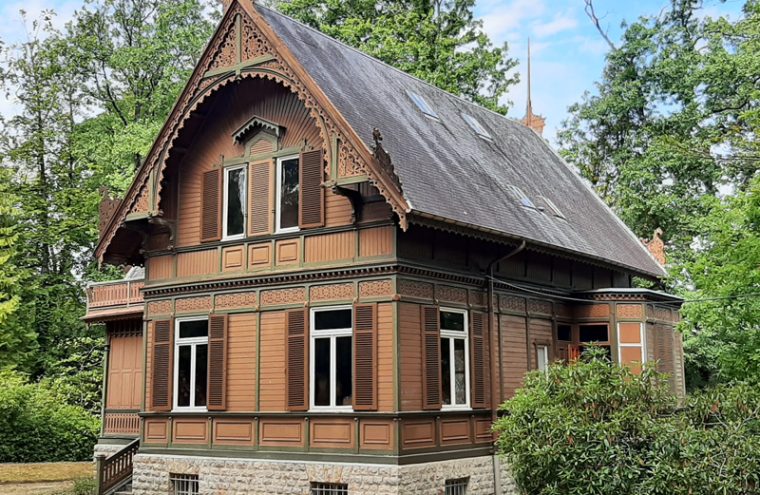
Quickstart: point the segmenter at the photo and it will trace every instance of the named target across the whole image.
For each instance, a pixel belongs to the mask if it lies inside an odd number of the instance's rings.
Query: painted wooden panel
[[[164,419],[145,419],[144,426],[145,431],[144,436],[144,440],[146,444],[157,444],[166,445],[168,442],[168,420]]]
[[[146,259],[147,267],[147,272],[148,280],[153,281],[169,279],[174,276],[174,256],[159,256],[155,257],[150,257]]]
[[[227,357],[228,361],[227,378],[227,411],[234,412],[248,412],[256,410],[256,332],[257,314],[253,313],[229,314]]]
[[[537,369],[537,358],[536,345],[545,345],[549,347],[549,356],[553,356],[554,352],[552,343],[553,341],[552,321],[548,320],[532,318],[529,321],[529,328],[531,345],[529,358],[530,362],[529,365],[530,369]]]
[[[251,447],[255,445],[254,422],[249,419],[217,419],[214,421],[213,438],[213,445],[219,445],[232,446]]]
[[[515,391],[522,386],[525,374],[529,367],[528,359],[526,327],[526,320],[522,317],[507,315],[501,315],[500,320],[502,339],[502,349],[501,364],[503,372],[502,394],[500,402],[512,397]]]
[[[330,262],[334,261],[347,260],[353,258],[355,254],[355,232],[351,231],[332,234],[310,236],[305,239],[305,261],[309,263]]]
[[[393,449],[395,445],[395,430],[393,421],[373,420],[367,419],[365,420],[360,420],[360,448],[363,450],[380,450],[389,451]]]
[[[275,242],[276,262],[276,266],[291,265],[298,264],[300,255],[300,239],[289,239],[287,240],[279,240]]]
[[[469,418],[459,418],[457,419],[442,419],[440,422],[440,430],[441,444],[444,445],[467,444],[471,443],[470,438],[471,433],[470,432],[471,423]]]
[[[488,419],[474,419],[474,435],[476,442],[491,442],[493,437],[491,430],[492,422]]]
[[[356,425],[353,419],[349,418],[341,419],[332,419],[314,418],[309,422],[310,432],[310,447],[315,448],[334,448],[351,449],[355,448],[356,440]]]
[[[351,224],[352,214],[352,207],[348,198],[334,193],[328,188],[325,195],[325,227],[335,227],[349,225]]]
[[[254,244],[249,247],[249,261],[248,265],[250,270],[266,269],[271,267],[272,263],[272,243],[266,242],[268,243]]]
[[[175,418],[173,421],[173,435],[172,442],[176,444],[208,444],[208,429],[209,423],[207,419],[195,419]]]
[[[108,392],[106,407],[113,409],[140,409],[142,396],[143,372],[143,340],[141,334],[116,335],[110,337],[110,350],[108,366]],[[142,323],[136,323],[140,328]]]
[[[177,277],[199,276],[218,273],[219,269],[218,251],[215,249],[196,251],[181,253],[177,254]]]
[[[619,323],[619,344],[640,344],[641,338],[641,323]]]
[[[299,419],[262,419],[259,423],[259,432],[260,446],[265,447],[303,447],[305,443],[304,428],[303,421]]]
[[[359,230],[360,257],[365,257],[388,256],[392,254],[394,237],[393,235],[394,227],[389,226]]]
[[[434,447],[436,444],[436,427],[434,419],[426,419],[424,420],[415,420],[403,421],[401,427],[402,446],[404,450],[422,448]]]
[[[634,362],[642,362],[641,347],[621,347],[620,352],[622,364],[628,364]]]
[[[222,272],[229,272],[242,271],[245,266],[245,246],[239,246],[225,247],[222,251]]]
[[[378,313],[377,317],[378,331],[377,367],[378,385],[378,410],[383,411],[390,412],[395,410],[395,400],[393,376],[394,374],[394,351],[395,349],[393,336],[394,332],[393,311],[391,303],[383,303],[378,305],[377,309]]]
[[[575,314],[576,318],[586,318],[597,319],[595,318],[605,319],[610,316],[610,306],[606,303],[599,303],[601,304],[596,304],[577,306],[575,308]]]
[[[144,386],[142,383],[140,387],[145,389],[145,398],[144,403],[148,409],[151,402],[151,389],[152,359],[153,337],[154,329],[153,331],[154,321],[147,321],[148,329],[146,336],[146,346],[144,347],[146,355],[145,364],[145,375]]]
[[[398,307],[399,319],[399,374],[400,407],[402,411],[422,410],[421,339],[420,305],[408,303],[400,303]]]
[[[635,319],[639,320],[643,319],[643,306],[640,304],[616,304],[616,311],[618,319]]]
[[[279,311],[275,312],[261,312],[260,351],[261,360],[260,371],[260,411],[284,411],[286,386],[285,377],[286,362],[285,357],[285,312]]]

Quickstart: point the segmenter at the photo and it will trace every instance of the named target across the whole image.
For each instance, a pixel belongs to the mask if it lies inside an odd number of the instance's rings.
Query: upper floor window
[[[174,373],[174,410],[184,410],[205,411],[207,404],[208,358],[208,321],[207,317],[176,320],[175,324]]]
[[[278,159],[277,163],[276,178],[277,185],[276,190],[276,232],[285,232],[298,231],[299,227],[299,197],[300,193],[299,166],[299,156]]]
[[[467,311],[458,309],[440,309],[440,320],[441,376],[443,394],[443,408],[465,408],[469,406],[469,360]]]
[[[246,167],[244,166],[225,168],[224,175],[223,232],[223,239],[236,239],[243,238],[245,234],[246,216],[246,190],[247,186]]]
[[[351,307],[335,307],[331,308],[316,308],[311,311],[311,343],[310,347],[311,409],[352,410],[352,394],[353,378],[352,374],[353,348],[353,329],[352,324],[353,312]]]

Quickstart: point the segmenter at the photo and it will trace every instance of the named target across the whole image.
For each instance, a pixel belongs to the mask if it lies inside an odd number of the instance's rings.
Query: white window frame
[[[284,233],[298,232],[300,229],[298,225],[293,227],[283,228],[281,226],[281,212],[282,176],[282,163],[294,159],[299,160],[299,173],[300,171],[300,155],[292,155],[278,158],[276,164],[276,188],[275,211],[276,220],[275,229],[275,233],[279,234]],[[300,189],[300,182],[299,184],[299,191]]]
[[[204,321],[208,322],[208,316],[179,318],[175,320],[175,329],[173,355],[174,356],[173,363],[174,370],[173,377],[173,411],[190,412],[206,412],[208,407],[202,407],[194,406],[195,402],[196,354],[198,345],[206,344],[208,347],[208,334],[204,337],[180,338],[180,326],[182,322],[200,321]],[[178,406],[178,399],[179,359],[179,347],[185,345],[191,345],[191,356],[190,397],[190,406]],[[207,387],[207,399],[208,397],[208,385]]]
[[[248,202],[248,179],[247,164],[236,166],[232,166],[224,168],[223,201],[223,233],[222,240],[239,240],[245,238],[246,234],[248,217],[247,218]],[[229,173],[239,170],[243,170],[243,179],[245,183],[242,208],[243,212],[243,232],[239,234],[228,235],[227,230],[228,219],[229,181]]]
[[[309,346],[310,359],[309,368],[309,384],[310,406],[310,411],[331,412],[338,412],[353,411],[353,405],[336,405],[332,403],[336,400],[334,394],[336,383],[336,375],[337,371],[336,360],[336,341],[338,337],[352,337],[352,350],[353,348],[353,321],[354,315],[353,306],[349,305],[343,305],[339,306],[330,306],[314,308],[310,309]],[[327,406],[319,406],[315,404],[315,340],[325,338],[330,338],[330,399],[331,405]],[[344,329],[335,329],[315,331],[315,315],[320,312],[333,311],[338,310],[351,310],[351,318],[352,324],[350,328]],[[353,349],[352,352],[352,389],[355,378],[353,375]]]
[[[535,345],[536,355],[536,369],[543,372],[548,373],[549,367],[551,363],[549,357],[549,345],[542,343],[538,343]],[[543,357],[544,365],[543,370],[540,365],[540,357]]]
[[[450,368],[449,373],[451,397],[453,403],[456,395],[455,358],[455,351],[453,343],[455,339],[464,339],[465,368],[465,404],[442,404],[442,409],[449,410],[470,410],[470,367],[469,334],[469,316],[468,311],[464,309],[439,307],[439,331],[441,339],[445,338],[450,339],[449,352],[449,364]],[[446,330],[440,327],[440,313],[446,312],[462,314],[464,318],[464,331],[450,330]]]
[[[640,348],[641,354],[641,362],[642,366],[646,364],[648,360],[648,348],[646,340],[646,330],[645,323],[640,323],[640,343],[621,343],[621,323],[628,323],[626,322],[617,322],[617,353],[618,363],[622,364],[622,348],[627,347]]]

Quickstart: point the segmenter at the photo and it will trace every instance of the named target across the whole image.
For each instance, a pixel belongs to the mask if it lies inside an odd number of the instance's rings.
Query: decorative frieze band
[[[219,310],[238,309],[255,309],[257,305],[257,293],[252,291],[253,292],[246,292],[217,295],[215,299],[215,309]]]
[[[148,317],[151,317],[159,315],[167,315],[173,313],[173,307],[172,300],[160,300],[158,301],[152,301],[147,304],[147,313]]]
[[[304,287],[295,287],[297,288],[292,288],[263,291],[261,297],[261,306],[272,306],[305,303],[306,299],[306,291]]]
[[[314,302],[344,300],[349,300],[355,297],[354,283],[345,283],[324,285],[312,286],[310,289],[310,301]]]
[[[388,279],[381,280],[365,281],[359,283],[359,295],[361,299],[386,296],[393,296],[392,280]]]
[[[211,296],[200,296],[202,297],[185,298],[176,300],[175,305],[175,310],[177,313],[188,312],[192,312],[211,311]]]

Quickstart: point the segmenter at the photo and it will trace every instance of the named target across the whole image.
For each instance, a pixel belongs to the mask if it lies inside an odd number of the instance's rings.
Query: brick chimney
[[[652,255],[663,267],[666,263],[665,245],[661,237],[663,233],[662,229],[657,228],[654,232],[651,240],[647,241],[643,240],[644,244]]]
[[[543,116],[534,114],[532,109],[531,90],[531,66],[530,43],[528,39],[528,50],[527,69],[528,77],[527,81],[528,93],[526,108],[526,113],[521,122],[526,126],[532,129],[541,136],[545,126],[545,119]]]

